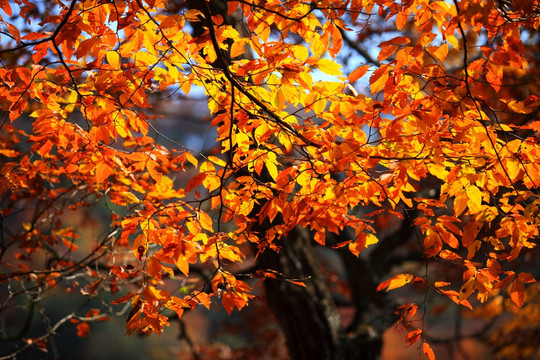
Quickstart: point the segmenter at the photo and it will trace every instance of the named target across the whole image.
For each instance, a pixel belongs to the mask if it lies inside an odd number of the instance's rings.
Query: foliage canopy
[[[469,0],[465,1],[408,0],[230,1],[117,0],[51,1],[47,7],[30,0],[1,1],[0,122],[1,212],[0,283],[7,291],[0,313],[31,292],[37,302],[45,292],[78,291],[90,297],[107,290],[113,294],[112,305],[131,302],[127,333],[160,333],[169,321],[165,308],[181,317],[186,310],[220,301],[228,313],[247,306],[258,283],[248,279],[266,277],[307,287],[310,278],[294,278],[270,268],[251,269],[241,264],[268,251],[279,251],[294,228],[309,229],[316,244],[346,249],[360,258],[384,238],[376,222],[385,217],[408,225],[423,256],[424,270],[376,279],[382,292],[413,283],[425,283],[425,291],[441,294],[469,309],[506,295],[518,308],[527,303],[525,287],[536,279],[529,267],[534,258],[540,223],[540,130],[538,85],[540,6],[538,1]],[[172,99],[198,96],[204,91],[216,133],[214,151],[193,151],[159,131],[153,105]],[[66,221],[65,213],[100,206],[106,211],[110,224],[101,237],[88,238]],[[435,358],[419,327],[408,324],[418,305],[401,305],[401,320],[410,331],[406,341],[420,340],[428,358]],[[88,323],[104,319],[108,315],[95,310],[84,315],[73,313],[61,321],[76,323],[80,336],[88,333]],[[430,271],[438,266],[450,267],[461,276],[452,279]],[[178,286],[205,273],[202,284],[192,287]],[[46,340],[51,331],[26,346]]]

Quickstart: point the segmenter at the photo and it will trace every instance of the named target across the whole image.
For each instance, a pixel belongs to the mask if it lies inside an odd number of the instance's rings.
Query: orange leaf
[[[353,83],[366,74],[370,66],[371,65],[364,65],[355,69],[348,77],[349,83]]]
[[[162,174],[158,171],[159,169],[159,165],[156,161],[149,159],[147,163],[147,169],[150,175],[155,181],[160,182],[161,180]]]
[[[229,315],[231,314],[235,307],[235,297],[233,293],[229,291],[228,291],[223,294],[222,299],[222,303],[224,308]]]
[[[396,26],[398,30],[402,30],[404,27],[409,17],[409,16],[403,13],[398,13],[396,16]]]
[[[24,40],[36,40],[45,38],[49,36],[49,35],[42,33],[35,32],[31,32],[21,38]]]
[[[370,78],[369,81],[371,85],[371,90],[373,95],[383,89],[388,79],[389,75],[388,64],[384,64],[386,65],[382,65],[379,69],[375,70],[373,74]]]
[[[65,247],[66,246],[69,250],[76,251],[78,248],[79,247],[72,242],[64,238],[62,238],[62,241]]]
[[[357,237],[355,241],[354,242],[349,244],[349,249],[355,256],[359,256],[360,252],[364,249],[366,245],[367,239],[366,233],[362,232],[357,236]]]
[[[112,174],[112,170],[109,166],[104,163],[100,163],[96,168],[95,173],[96,178],[96,182],[97,184],[101,184]]]
[[[157,259],[153,256],[149,258],[148,258],[146,263],[148,274],[158,281],[161,280],[162,276],[162,266],[158,259]]]
[[[525,299],[524,287],[522,282],[518,279],[515,279],[510,289],[510,296],[512,301],[516,306],[520,308],[523,306]]]
[[[3,0],[1,1],[0,2],[0,7],[8,16],[12,16],[12,10],[8,0]]]
[[[487,67],[486,79],[488,82],[497,93],[500,89],[502,84],[503,71],[502,66],[490,64],[491,65]]]
[[[381,49],[381,50],[377,58],[380,61],[382,61],[386,59],[394,53],[398,47],[397,45],[390,44],[385,46]]]
[[[532,283],[536,282],[536,281],[533,275],[529,273],[519,273],[518,278],[521,282],[526,283]]]
[[[414,277],[412,274],[400,274],[396,276],[383,282],[377,287],[377,291],[379,291],[387,287],[387,291],[401,287],[408,283],[412,281]]]
[[[50,140],[47,140],[38,150],[37,152],[43,157],[47,154],[49,154],[52,148],[53,144]]]
[[[443,62],[446,58],[448,54],[448,45],[445,43],[442,44],[442,45],[433,50],[432,50],[431,54],[440,61]]]
[[[406,335],[406,339],[405,340],[408,344],[408,346],[410,346],[416,342],[418,340],[419,340],[422,334],[422,329],[417,329],[412,331],[411,331]]]
[[[334,59],[341,49],[343,41],[342,36],[340,32],[333,23],[330,23],[329,30],[332,36],[332,46],[328,47],[328,52]]]
[[[306,287],[305,283],[301,281],[297,281],[286,279],[287,282],[300,286],[305,288]]]
[[[435,360],[435,355],[432,349],[428,343],[424,342],[423,345],[423,350],[424,354],[426,354],[429,360]]]
[[[211,217],[206,213],[204,212],[200,212],[199,214],[199,218],[201,226],[204,229],[211,232],[213,231],[213,226]]]
[[[195,298],[197,301],[208,309],[210,309],[211,300],[209,295],[207,293],[203,292],[198,292]]]
[[[128,294],[121,297],[116,299],[112,301],[111,300],[111,304],[116,305],[127,302],[128,301],[132,298],[136,296],[136,294]]]
[[[325,244],[326,234],[325,236],[325,231],[326,230],[322,229],[318,231],[317,231],[314,236],[314,240],[318,243],[324,246]]]
[[[97,289],[101,282],[101,279],[99,279],[95,281],[82,288],[80,290],[83,295],[88,296],[95,296],[97,293]]]

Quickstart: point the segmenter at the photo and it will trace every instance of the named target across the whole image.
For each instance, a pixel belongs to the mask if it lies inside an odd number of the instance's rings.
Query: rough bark
[[[315,262],[313,250],[307,230],[295,229],[284,240],[281,244],[282,248],[279,253],[269,250],[265,251],[259,258],[259,267],[266,269],[272,269],[280,272],[290,279],[305,279],[306,288],[304,288],[284,280],[267,280],[265,285],[268,304],[277,318],[286,337],[288,346],[291,356],[295,359],[339,359],[339,346],[340,340],[343,336],[339,317],[323,277]]]
[[[376,332],[373,328],[363,328],[359,327],[352,333],[346,334],[341,324],[340,318],[325,279],[316,261],[313,245],[308,231],[304,229],[296,229],[281,241],[281,251],[277,253],[269,250],[260,255],[258,265],[262,268],[277,270],[283,274],[289,279],[304,279],[305,288],[283,280],[276,280],[268,279],[265,284],[267,301],[270,308],[278,320],[287,340],[288,349],[292,358],[296,360],[320,359],[337,360],[361,359],[372,360],[379,359],[382,345],[381,334]]]

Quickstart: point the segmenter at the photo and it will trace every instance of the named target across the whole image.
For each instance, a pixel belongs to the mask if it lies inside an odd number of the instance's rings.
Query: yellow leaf
[[[277,167],[275,163],[271,161],[267,161],[265,164],[268,171],[273,180],[276,180],[278,175],[278,171]]]
[[[208,156],[208,160],[215,164],[219,166],[224,167],[226,166],[226,162],[223,160],[215,156]]]
[[[309,56],[309,51],[305,46],[299,45],[297,45],[293,47],[293,51],[294,57],[298,60],[302,62],[305,62]]]
[[[199,214],[199,218],[201,226],[204,229],[211,232],[213,231],[212,219],[211,218],[208,214],[204,212],[200,212]]]
[[[446,39],[455,50],[459,50],[459,45],[458,41],[456,37],[452,35],[448,35],[447,34]]]
[[[471,214],[473,214],[477,213],[481,210],[482,198],[482,192],[476,186],[472,185],[466,187],[466,193],[468,198],[467,205]]]
[[[108,62],[113,68],[118,69],[120,68],[120,58],[119,54],[115,51],[109,51],[106,53],[106,57]]]
[[[186,160],[194,166],[197,167],[198,165],[198,160],[188,151],[185,152],[186,158]]]
[[[327,102],[325,99],[319,96],[318,97],[314,104],[313,105],[313,110],[315,114],[322,114],[326,108]]]
[[[462,288],[461,288],[458,301],[460,302],[467,299],[474,291],[476,287],[476,278],[472,277],[474,278],[471,278],[463,284]]]
[[[532,108],[526,105],[522,102],[516,100],[512,100],[507,103],[508,107],[513,111],[517,113],[526,114],[530,114],[533,110]]]
[[[323,72],[329,75],[341,75],[341,70],[340,72],[341,65],[340,65],[333,61],[328,59],[320,59],[315,66],[317,68]]]
[[[158,62],[158,58],[155,56],[147,52],[143,51],[138,51],[134,56],[135,62],[137,66],[141,66],[141,65],[145,66],[152,65],[156,64]]]
[[[221,179],[218,177],[214,175],[210,175],[210,173],[203,181],[203,186],[207,188],[209,191],[213,191],[217,189],[221,186]]]
[[[275,94],[273,101],[273,104],[276,108],[277,110],[281,110],[284,108],[285,104],[285,97],[283,92],[281,88],[276,91]]]
[[[378,239],[377,238],[374,234],[368,233],[366,235],[366,247],[374,244],[378,243]]]

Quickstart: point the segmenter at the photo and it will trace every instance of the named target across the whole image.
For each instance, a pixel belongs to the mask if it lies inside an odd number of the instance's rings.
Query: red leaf
[[[132,298],[136,296],[136,294],[128,294],[121,297],[116,299],[112,301],[111,300],[111,304],[116,305],[127,302],[128,301]]]
[[[89,335],[90,329],[88,324],[86,323],[80,323],[76,326],[77,330],[77,336],[82,337],[86,337]]]
[[[188,182],[185,188],[186,193],[191,191],[200,185],[201,185],[207,176],[207,174],[203,173],[196,175],[188,181]]]

